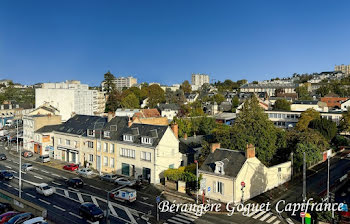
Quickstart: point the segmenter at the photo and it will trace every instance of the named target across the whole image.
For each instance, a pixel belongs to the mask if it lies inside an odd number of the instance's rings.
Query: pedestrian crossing
[[[196,216],[196,214],[194,212],[190,211],[184,211],[168,219],[164,224],[190,224],[194,222],[194,221],[200,217],[201,216]]]
[[[281,223],[281,222],[278,217],[273,214],[272,212],[262,211],[256,210],[258,211],[253,211],[246,215],[244,216],[258,220],[262,222],[265,222],[269,224],[277,224]]]

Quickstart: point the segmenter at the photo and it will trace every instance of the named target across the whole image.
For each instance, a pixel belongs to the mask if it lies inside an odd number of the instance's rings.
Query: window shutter
[[[222,195],[224,195],[224,183],[222,181]]]
[[[217,185],[216,181],[213,181],[213,192],[216,193],[217,191]]]

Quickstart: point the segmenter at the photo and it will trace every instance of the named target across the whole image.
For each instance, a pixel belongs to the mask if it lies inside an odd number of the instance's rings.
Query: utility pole
[[[17,152],[19,151],[19,198],[21,198],[22,180],[22,175],[20,174],[22,174],[21,170],[22,172],[22,167],[20,166],[22,166],[21,162],[22,164],[21,157],[21,147],[20,150],[19,149],[18,133],[18,119],[17,121]]]
[[[110,196],[110,192],[107,192],[107,205],[106,218],[107,224],[111,223],[110,222],[109,217],[109,204],[110,204],[109,200]]]
[[[102,128],[101,126],[100,133],[100,137],[99,135],[100,141],[100,157],[99,172],[100,177],[102,174],[102,142],[101,138],[102,134]]]
[[[195,160],[196,166],[196,203],[198,204],[199,193],[198,195],[199,192],[198,185],[198,162],[199,161]]]
[[[330,200],[330,197],[329,199],[330,195],[330,190],[329,192],[330,188],[329,190],[330,178],[330,159],[328,155],[327,154],[328,160],[328,169],[327,173],[328,171],[327,186],[327,202],[331,201]]]
[[[306,160],[305,156],[306,158],[305,152],[303,152],[303,201],[306,201]]]
[[[293,168],[294,170],[293,161],[293,152],[291,152],[291,178],[293,178]]]

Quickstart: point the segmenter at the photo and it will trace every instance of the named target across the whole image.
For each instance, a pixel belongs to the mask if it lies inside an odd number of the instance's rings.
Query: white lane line
[[[28,193],[25,194],[33,198],[37,198],[35,196]]]
[[[99,203],[98,205],[97,201],[95,197],[91,197],[92,200],[95,205],[99,207]]]
[[[13,170],[10,172],[17,173],[19,172]]]
[[[177,224],[182,224],[180,222],[169,219],[166,221],[169,222]]]
[[[5,167],[9,169],[13,169],[11,167],[6,165]]]
[[[71,187],[69,187],[67,188],[73,191],[78,192],[80,191]]]
[[[64,190],[65,196],[69,198],[69,192],[66,190]]]
[[[54,205],[53,206],[53,207],[62,211],[66,211],[66,210],[58,206]]]
[[[102,190],[103,189],[90,185],[89,184],[90,187],[98,190]]]
[[[61,177],[61,176],[53,173],[52,175],[57,177]]]
[[[265,214],[261,219],[260,217],[260,221],[264,221],[265,220],[274,213],[268,212],[270,213]]]
[[[275,222],[274,223],[274,224],[278,224],[282,221],[279,220]]]
[[[252,218],[256,219],[265,214],[267,211],[262,211],[253,217]]]
[[[14,188],[17,192],[19,189],[15,187]]]
[[[190,217],[179,214],[175,216],[180,217],[183,219],[185,219],[193,222],[194,221],[196,220],[192,218],[190,218]]]
[[[3,184],[6,185],[8,187],[12,187],[12,186],[6,183]]]
[[[272,223],[271,222],[278,217],[275,216],[272,216],[269,220],[265,221],[268,223]]]
[[[258,212],[260,211],[258,210],[254,210],[256,211],[250,211],[248,215],[245,216],[250,217],[252,216]]]
[[[172,217],[172,219],[179,221],[183,223],[190,224],[191,222],[175,217]]]
[[[49,205],[52,203],[46,201],[42,199],[37,199],[40,201]]]
[[[34,175],[35,178],[43,180],[42,179],[44,178],[37,176]]]
[[[78,218],[82,219],[82,217],[78,215],[71,212],[69,212],[69,214]]]
[[[150,204],[145,202],[139,201],[139,203],[152,207],[154,207],[154,205]]]
[[[124,210],[128,216],[132,224],[133,223],[137,223],[134,217],[131,213],[129,209],[126,207],[125,206]]]
[[[108,206],[112,214],[113,215],[118,216],[114,208],[111,204],[110,202],[108,205]]]
[[[45,173],[49,173],[49,172],[45,170],[40,170]]]
[[[58,185],[58,186],[62,185],[62,184],[52,181],[52,184]]]
[[[19,164],[19,162],[13,161],[15,164]]]
[[[34,170],[38,170],[38,168],[33,167],[32,169]]]
[[[84,203],[84,201],[82,197],[81,193],[77,193],[78,198],[81,203]]]

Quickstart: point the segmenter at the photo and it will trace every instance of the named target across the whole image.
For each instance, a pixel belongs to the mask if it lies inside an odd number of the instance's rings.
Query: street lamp
[[[96,130],[100,130],[99,142],[100,144],[100,161],[98,169],[99,169],[99,174],[101,177],[102,173],[102,138],[101,140],[102,134],[102,130],[105,123],[106,122],[98,122],[96,121],[94,125],[94,133]],[[99,129],[96,129],[96,125],[98,124],[102,124]],[[98,147],[96,147],[96,158],[97,160],[97,155]]]
[[[197,160],[193,161],[196,163],[196,203],[198,204],[199,193],[198,195],[199,192],[198,185],[198,161]]]

